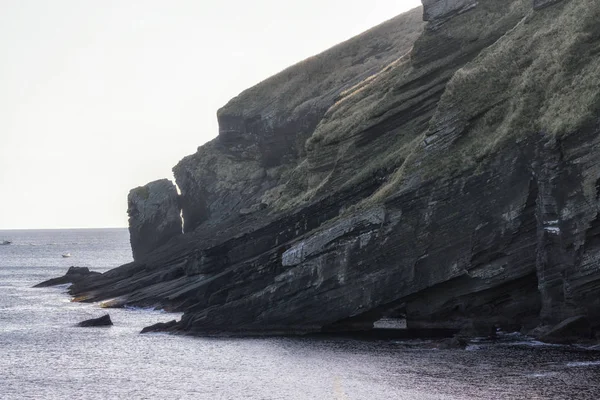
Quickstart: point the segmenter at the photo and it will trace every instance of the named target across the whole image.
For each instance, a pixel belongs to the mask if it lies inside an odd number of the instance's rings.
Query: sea
[[[102,273],[132,259],[127,229],[91,229],[87,230],[42,230],[0,231],[0,240],[11,240],[13,244],[0,246],[0,399],[341,399],[600,399],[600,351],[576,346],[546,345],[516,333],[500,333],[499,340],[474,339],[465,349],[440,350],[429,340],[370,340],[348,337],[205,338],[158,333],[139,335],[140,329],[151,324],[177,319],[180,315],[149,309],[102,309],[99,304],[72,303],[65,286],[33,289],[35,284],[64,274],[70,266],[83,266]],[[102,315],[109,311],[113,327],[77,328],[77,322]]]

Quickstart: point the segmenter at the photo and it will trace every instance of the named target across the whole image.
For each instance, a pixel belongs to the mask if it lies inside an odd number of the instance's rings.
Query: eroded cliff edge
[[[194,333],[302,333],[327,330],[368,329],[381,315],[394,309],[406,314],[408,327],[470,328],[484,326],[539,332],[568,318],[582,315],[597,326],[600,322],[600,152],[600,4],[592,0],[535,1],[515,0],[446,1],[426,0],[423,9],[414,10],[286,70],[239,95],[218,112],[220,135],[174,167],[186,234],[177,234],[128,264],[74,285],[70,292],[82,301],[107,301],[108,306],[158,306],[184,312],[183,319],[169,329]]]

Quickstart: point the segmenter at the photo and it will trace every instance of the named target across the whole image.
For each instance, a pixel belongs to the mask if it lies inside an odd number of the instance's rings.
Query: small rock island
[[[456,329],[468,333],[493,330],[520,331],[556,342],[592,339],[600,323],[600,28],[600,2],[593,0],[423,0],[423,5],[287,69],[240,94],[218,111],[219,135],[173,167],[176,184],[164,179],[131,190],[128,211],[134,261],[105,273],[74,280],[69,293],[84,301],[111,300],[111,306],[155,306],[184,313],[182,319],[148,328],[196,335],[215,334],[257,335],[369,330],[378,319],[393,312],[405,316],[408,329]]]

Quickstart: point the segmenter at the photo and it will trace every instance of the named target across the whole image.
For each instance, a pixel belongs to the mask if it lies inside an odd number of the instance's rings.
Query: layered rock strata
[[[600,111],[600,4],[591,0],[573,0],[533,7],[530,0],[424,1],[424,10],[414,10],[285,71],[241,94],[218,112],[220,135],[174,167],[186,233],[172,235],[166,247],[143,240],[131,244],[145,255],[134,262],[72,286],[71,293],[86,301],[106,301],[109,306],[135,305],[156,306],[185,312],[182,319],[167,329],[197,334],[221,333],[266,334],[369,329],[377,319],[395,309],[406,315],[408,328],[447,328],[479,331],[497,328],[544,333],[549,326],[575,316],[591,321],[593,330],[600,320]],[[423,30],[420,14],[430,21]]]
[[[88,278],[95,276],[102,275],[98,272],[91,271],[86,267],[79,267],[71,266],[65,274],[64,276],[47,280],[36,285],[33,287],[36,288],[48,287],[66,284],[72,284],[82,280]]]
[[[128,208],[130,240],[134,259],[138,260],[162,245],[172,238],[182,233],[181,207],[176,187],[172,182],[166,179],[161,179],[131,190],[128,196]]]

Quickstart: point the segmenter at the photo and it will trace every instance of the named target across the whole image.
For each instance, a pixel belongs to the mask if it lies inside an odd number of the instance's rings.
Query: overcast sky
[[[184,156],[195,152],[196,148],[217,135],[216,110],[238,93],[285,68],[420,4],[420,0],[253,0],[51,0],[0,0],[0,229],[91,227],[123,227],[127,225],[126,196],[131,188],[165,177],[172,179],[171,168]]]

